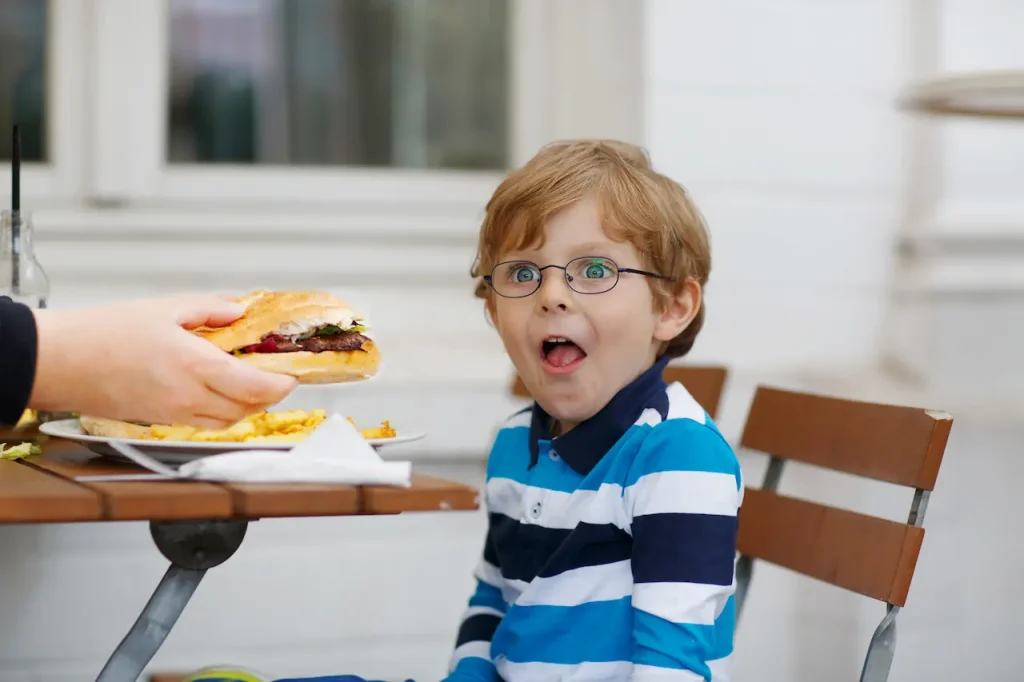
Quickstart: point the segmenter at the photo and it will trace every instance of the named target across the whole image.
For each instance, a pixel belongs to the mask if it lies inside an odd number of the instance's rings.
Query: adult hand
[[[75,411],[93,416],[148,423],[187,424],[205,428],[223,428],[284,398],[298,383],[293,377],[266,372],[240,361],[201,338],[185,330],[201,326],[225,326],[242,316],[245,308],[222,297],[197,295],[162,299],[135,301],[72,311],[35,310],[38,331],[38,360],[30,407],[50,411]]]

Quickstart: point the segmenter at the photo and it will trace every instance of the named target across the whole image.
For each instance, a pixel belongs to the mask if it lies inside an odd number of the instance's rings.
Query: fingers
[[[202,428],[219,429],[226,428],[240,421],[249,415],[259,411],[263,406],[230,399],[213,390],[208,388],[197,404],[194,415],[189,420],[194,425]]]
[[[231,401],[251,407],[262,408],[280,402],[297,386],[298,382],[294,377],[268,372],[249,365],[225,353],[222,361],[211,366],[204,378],[206,385],[213,391]]]
[[[198,387],[190,400],[186,401],[179,410],[180,416],[171,423],[189,425],[210,429],[222,429],[228,427],[282,399],[285,395],[273,394],[267,401],[253,400],[246,394],[239,396],[225,395],[208,385]],[[252,368],[243,366],[247,371]]]
[[[203,296],[187,297],[175,300],[173,312],[175,323],[187,329],[203,326],[218,327],[229,324],[242,316],[245,312],[245,307],[224,297],[211,295]]]

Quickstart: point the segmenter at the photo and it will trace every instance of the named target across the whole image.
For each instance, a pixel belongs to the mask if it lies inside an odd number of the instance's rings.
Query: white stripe
[[[725,656],[727,657],[706,661],[712,673],[712,682],[731,682],[732,678],[732,656]]]
[[[474,577],[499,589],[503,587],[504,580],[498,568],[485,560],[481,559],[478,563],[474,573]]]
[[[634,682],[643,682],[648,680],[656,682],[705,682],[704,677],[694,672],[690,671],[638,664],[633,667],[633,672],[631,680]]]
[[[486,485],[486,503],[489,511],[503,514],[522,523],[560,529],[575,529],[581,522],[593,524],[613,524],[629,533],[629,526],[622,498],[622,489],[620,485],[611,483],[602,484],[598,490],[577,490],[571,493],[530,486],[507,478],[491,478]]]
[[[654,408],[646,408],[641,414],[635,423],[635,425],[640,426],[647,425],[654,426],[662,422],[661,414]]]
[[[481,615],[492,615],[500,618],[505,615],[499,610],[492,607],[484,606],[474,606],[466,609],[463,619],[464,621],[474,616]]]
[[[502,589],[502,595],[504,600],[510,604],[516,603],[522,593],[529,587],[529,583],[522,580],[518,580],[504,579]]]
[[[625,489],[625,508],[633,510],[633,517],[649,514],[672,513],[706,514],[736,516],[739,505],[739,495],[736,478],[730,474],[695,471],[665,471],[644,475]]]
[[[631,595],[633,591],[633,581],[630,560],[603,565],[583,567],[564,572],[554,577],[535,578],[515,603],[520,606],[532,605],[573,606],[589,602],[615,600]]]
[[[706,424],[706,412],[700,405],[689,393],[681,383],[676,382],[669,385],[666,390],[669,404],[667,419],[689,419],[701,424]]]
[[[464,644],[455,649],[450,659],[449,668],[451,671],[455,668],[458,662],[466,658],[481,658],[486,660],[490,660],[490,654],[491,642],[485,641],[472,641]]]
[[[634,666],[630,661],[600,662],[586,662],[578,664],[558,664],[534,662],[512,663],[500,657],[495,661],[498,672],[503,679],[509,682],[619,682],[629,679]]]
[[[704,625],[713,625],[724,609],[729,597],[733,594],[735,589],[733,585],[725,586],[694,583],[637,583],[633,590],[633,607],[674,623]]]

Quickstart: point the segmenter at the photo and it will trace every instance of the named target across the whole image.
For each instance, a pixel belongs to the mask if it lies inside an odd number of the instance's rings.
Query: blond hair
[[[553,214],[591,196],[599,205],[603,229],[611,238],[633,244],[644,260],[646,266],[670,280],[649,279],[658,306],[663,306],[680,293],[688,278],[706,286],[711,267],[709,237],[703,218],[687,191],[669,178],[653,170],[645,149],[613,140],[576,140],[548,144],[523,166],[511,172],[496,189],[486,207],[471,275],[477,279],[476,296],[487,299],[494,294],[481,277],[490,273],[504,252],[543,243],[544,225]],[[689,353],[705,320],[704,304],[684,331],[666,344],[664,352],[675,358]]]

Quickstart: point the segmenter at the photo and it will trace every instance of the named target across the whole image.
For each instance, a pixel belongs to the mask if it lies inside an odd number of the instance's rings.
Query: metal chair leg
[[[223,563],[238,549],[244,537],[247,526],[247,521],[169,522],[151,522],[151,533],[155,543],[171,564],[137,620],[111,656],[97,678],[96,682],[136,682],[160,647],[180,616],[208,569]]]
[[[894,656],[896,641],[896,617],[900,608],[889,604],[886,615],[879,624],[871,638],[859,682],[884,682],[888,679]]]

